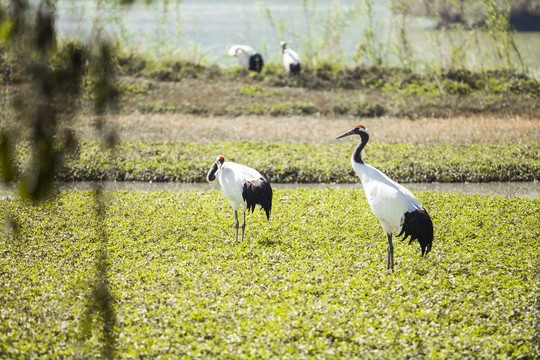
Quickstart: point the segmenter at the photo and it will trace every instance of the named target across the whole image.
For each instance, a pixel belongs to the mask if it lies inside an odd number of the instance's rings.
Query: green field
[[[326,22],[305,12],[309,47],[318,53],[296,47],[295,31],[282,33],[302,54],[301,76],[289,76],[278,62],[268,59],[262,73],[248,73],[237,66],[226,68],[184,55],[202,50],[193,42],[169,51],[156,39],[157,52],[127,46],[121,18],[105,9],[114,2],[98,1],[75,22],[96,17],[88,35],[69,41],[58,36],[56,1],[14,1],[0,2],[0,181],[14,192],[0,198],[0,359],[540,359],[540,199],[421,192],[416,194],[432,217],[435,231],[432,251],[422,259],[419,245],[395,241],[395,273],[386,270],[386,237],[361,190],[313,189],[275,190],[270,222],[259,208],[247,217],[246,239],[236,243],[233,212],[228,201],[216,189],[149,192],[64,191],[46,199],[54,184],[65,181],[205,182],[205,176],[218,154],[258,170],[272,183],[359,184],[349,160],[358,139],[338,140],[334,137],[362,122],[374,135],[363,153],[364,160],[399,182],[499,182],[540,180],[540,85],[537,73],[522,60],[500,1],[475,2],[459,9],[468,14],[471,5],[488,17],[471,29],[458,24],[447,30],[428,30],[436,38],[415,41],[439,53],[433,61],[409,47],[409,1],[388,2],[397,16],[391,27],[400,33],[399,45],[390,51],[399,57],[399,68],[378,55],[374,23],[354,34],[357,50],[351,68],[339,59],[331,62],[320,50],[341,48],[343,27],[337,9],[325,15]],[[449,4],[423,5],[424,15],[433,18]],[[471,56],[481,65],[477,72],[465,66]],[[100,21],[119,31],[110,39]],[[494,49],[480,51],[481,34]],[[162,24],[165,31],[168,1],[164,1]],[[335,31],[316,41],[320,29]],[[304,11],[316,3],[303,0]],[[270,26],[278,31],[281,20]]]
[[[205,182],[205,175],[218,154],[223,154],[228,161],[239,162],[257,169],[272,182],[289,183],[329,182],[354,183],[359,181],[350,164],[350,157],[357,142],[338,141],[334,144],[292,144],[247,141],[241,142],[190,143],[178,142],[122,142],[113,153],[104,151],[97,142],[86,142],[81,146],[78,158],[68,163],[59,178],[64,181],[99,180],[107,178],[111,180]],[[375,166],[397,181],[408,182],[430,181],[447,182],[529,181],[540,180],[540,142],[507,142],[498,144],[406,144],[378,143],[369,144],[365,151],[365,161]]]
[[[416,194],[434,219],[435,235],[433,250],[426,258],[420,258],[419,244],[396,243],[396,273],[385,270],[385,237],[377,219],[371,213],[361,190],[301,190],[276,190],[271,221],[267,222],[261,210],[249,215],[245,242],[234,243],[234,216],[228,202],[217,190],[139,193],[118,192],[108,195],[104,230],[107,235],[111,287],[115,302],[118,358],[330,358],[430,358],[437,359],[490,358],[534,359],[535,331],[539,326],[540,200],[430,193]],[[95,270],[94,255],[99,246],[92,194],[88,192],[62,193],[57,200],[33,207],[11,198],[0,201],[1,212],[15,230],[2,233],[0,244],[0,358],[97,358],[100,346],[96,332],[87,342],[82,339],[81,321],[90,282]]]

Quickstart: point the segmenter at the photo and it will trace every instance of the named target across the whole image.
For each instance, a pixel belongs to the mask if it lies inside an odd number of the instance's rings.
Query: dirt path
[[[122,140],[159,141],[193,141],[204,142],[229,140],[234,141],[244,140],[275,141],[294,143],[322,143],[333,142],[336,136],[361,123],[371,130],[373,141],[385,142],[416,143],[435,143],[439,142],[476,143],[511,141],[540,141],[540,119],[523,118],[518,116],[502,118],[494,118],[487,116],[459,117],[447,119],[431,118],[423,118],[413,120],[387,117],[358,119],[352,118],[292,117],[243,116],[239,117],[206,117],[178,114],[135,114],[111,117],[109,123],[118,129]],[[90,118],[80,119],[76,127],[83,139],[90,139],[94,137]]]

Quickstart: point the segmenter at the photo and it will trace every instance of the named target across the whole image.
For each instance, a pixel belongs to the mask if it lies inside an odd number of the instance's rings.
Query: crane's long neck
[[[363,159],[362,161],[361,153],[363,149],[367,143],[369,139],[369,135],[365,133],[360,133],[360,137],[361,139],[354,151],[352,156],[352,160],[355,162],[360,164],[364,164]]]

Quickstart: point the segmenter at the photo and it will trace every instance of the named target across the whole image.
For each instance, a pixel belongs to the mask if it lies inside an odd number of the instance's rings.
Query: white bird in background
[[[403,240],[410,236],[409,244],[418,239],[422,253],[422,257],[431,251],[433,236],[433,226],[431,218],[415,196],[406,188],[392,180],[379,170],[363,162],[361,152],[369,140],[369,131],[362,125],[358,125],[352,130],[337,137],[337,139],[351,135],[360,135],[360,141],[352,155],[351,160],[352,167],[361,180],[367,200],[375,216],[379,219],[388,239],[388,247],[387,268],[394,270],[392,235],[393,232],[400,230],[399,236],[404,236]]]
[[[264,63],[261,55],[249,46],[247,45],[233,45],[228,52],[229,55],[236,58],[240,66],[244,69],[259,72],[262,70]]]
[[[219,155],[207,174],[207,179],[210,183],[217,178],[222,191],[226,198],[230,200],[235,214],[236,241],[238,241],[238,230],[239,226],[238,215],[238,210],[242,207],[244,211],[244,221],[242,227],[242,240],[243,242],[246,223],[245,217],[246,209],[253,211],[257,203],[265,210],[267,218],[269,221],[272,202],[272,190],[269,183],[258,171],[246,166],[232,162],[225,162],[225,158],[221,155]]]
[[[295,75],[299,75],[301,68],[300,62],[300,58],[296,52],[293,49],[287,48],[287,44],[285,41],[281,41],[280,46],[283,57],[283,63],[285,68],[288,73]]]

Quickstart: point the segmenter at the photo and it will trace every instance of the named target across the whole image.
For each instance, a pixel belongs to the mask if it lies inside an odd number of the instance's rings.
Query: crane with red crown
[[[255,169],[239,164],[232,162],[225,162],[225,158],[221,155],[219,155],[207,174],[207,181],[212,182],[217,178],[223,194],[231,202],[235,215],[236,241],[238,241],[238,231],[239,227],[238,214],[238,209],[243,208],[243,212],[242,239],[243,242],[246,223],[245,213],[247,209],[253,212],[257,204],[261,206],[264,210],[269,221],[272,204],[272,189],[269,182]]]
[[[360,135],[360,140],[351,157],[351,163],[363,186],[367,200],[373,213],[380,221],[388,240],[387,255],[387,268],[394,270],[394,250],[392,242],[392,232],[400,231],[398,236],[404,236],[403,241],[410,236],[409,245],[416,239],[420,243],[422,257],[431,251],[434,231],[432,220],[417,198],[406,188],[391,179],[381,171],[365,163],[362,159],[361,152],[369,140],[369,132],[364,125],[357,125],[355,128],[337,137],[337,139],[352,135]]]

